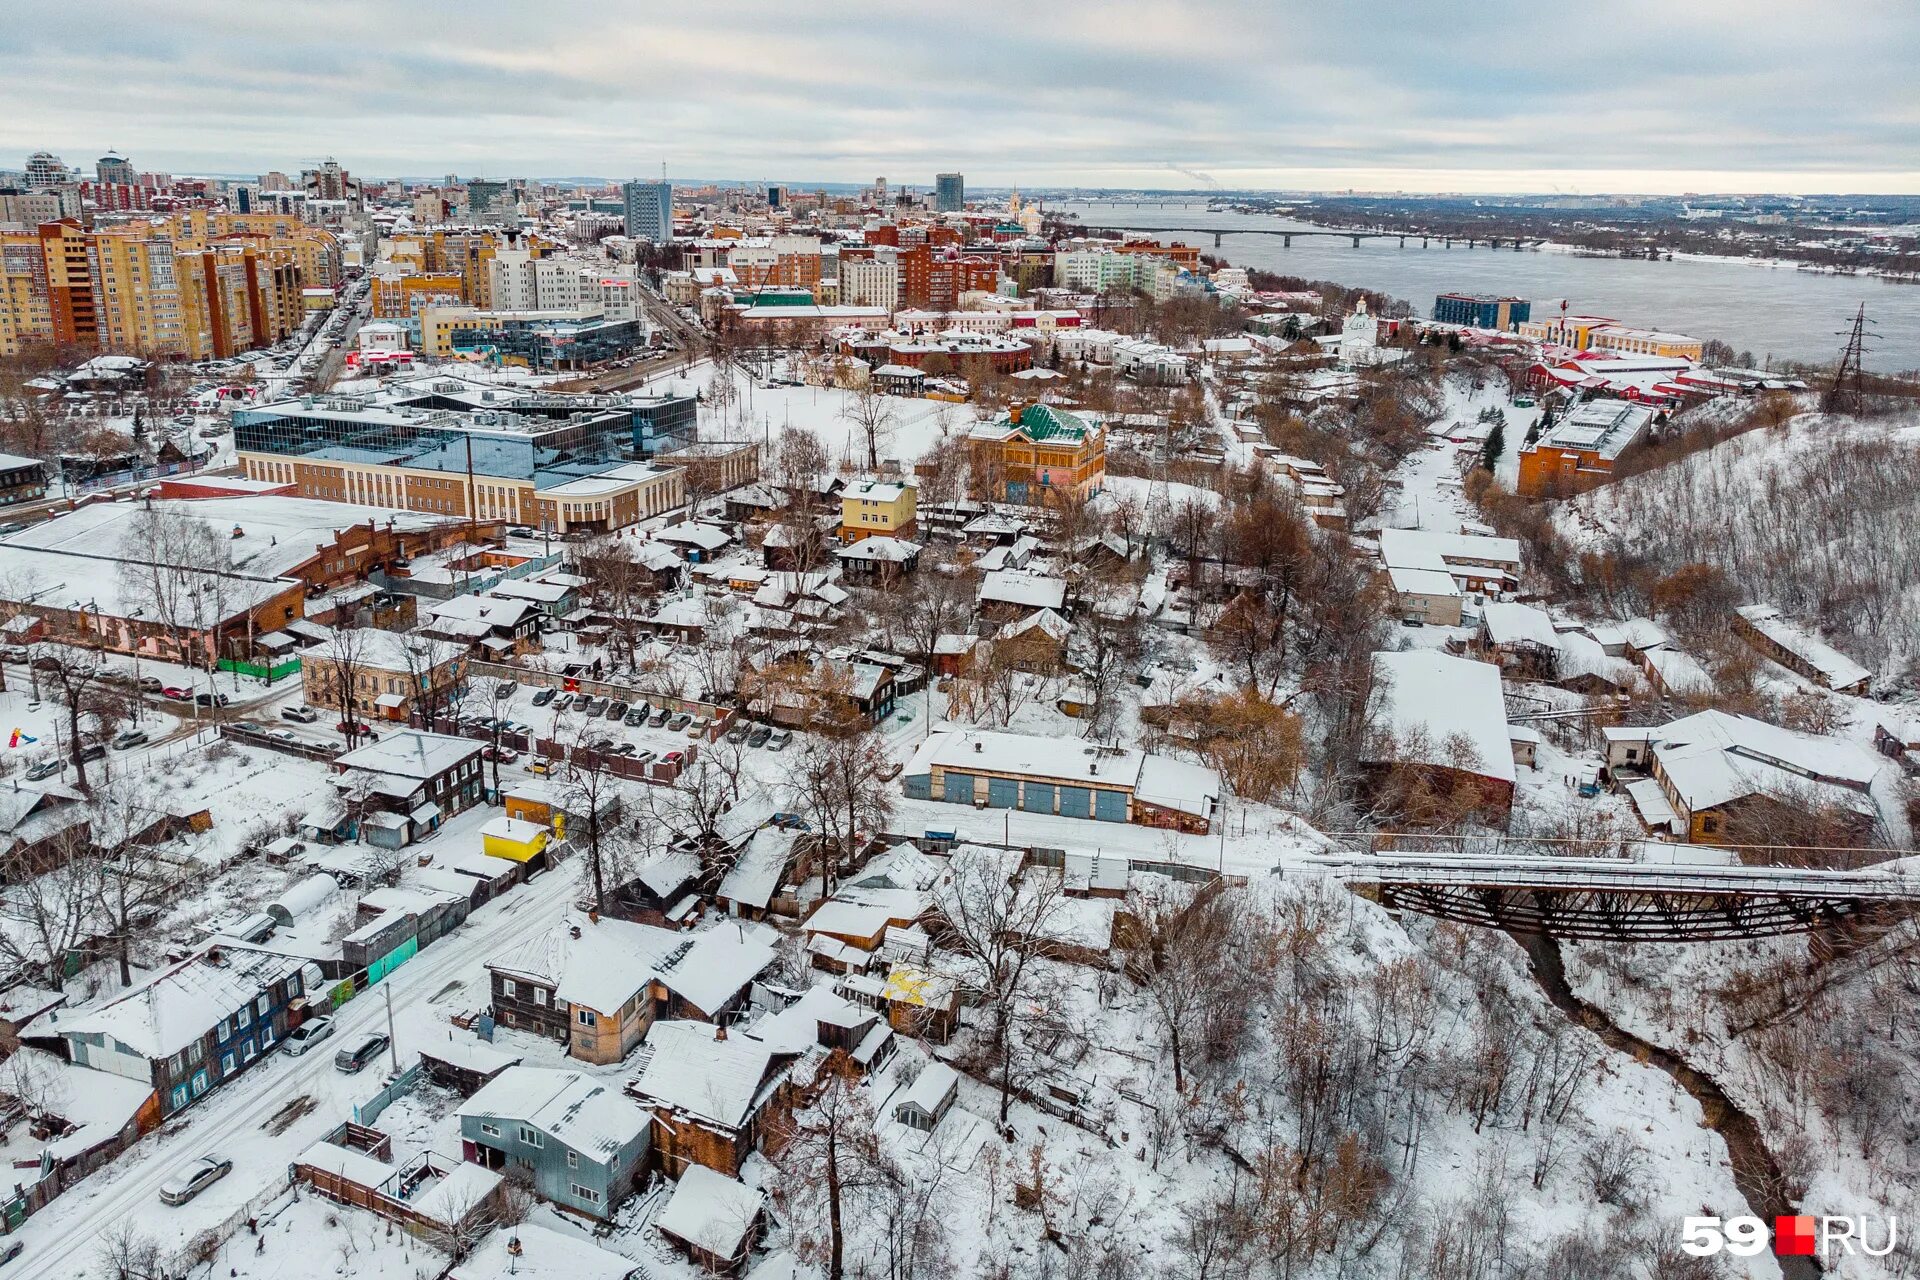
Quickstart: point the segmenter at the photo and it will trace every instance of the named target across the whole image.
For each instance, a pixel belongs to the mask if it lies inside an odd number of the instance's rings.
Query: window
[[[543,1137],[539,1131],[523,1124],[518,1130],[518,1139],[524,1145],[538,1147],[543,1146]]]
[[[570,1169],[577,1169],[579,1164],[579,1158],[577,1152],[570,1150],[566,1154],[567,1167]]]
[[[244,1028],[250,1026],[252,1019],[250,1007],[243,1007],[235,1014],[234,1023],[236,1028]]]
[[[480,1125],[480,1131],[483,1135],[493,1137],[499,1137],[501,1131],[497,1125],[486,1123]]]
[[[235,1059],[233,1054],[229,1052],[221,1056],[221,1067],[223,1075],[231,1074],[235,1071],[236,1065]]]
[[[544,1007],[548,1004],[549,998],[549,994],[547,990],[543,988],[534,988],[534,1002],[538,1005]]]
[[[255,1002],[256,1013],[263,1018],[267,1017],[272,1006],[270,994],[262,993]]]
[[[517,996],[517,986],[514,980],[502,978],[501,981],[501,992],[504,997],[510,998]]]
[[[601,1200],[601,1193],[595,1190],[578,1185],[573,1183],[570,1190],[577,1199],[590,1204],[598,1204]]]
[[[1710,834],[1716,832],[1718,828],[1718,821],[1716,817],[1710,816],[1706,816],[1701,819],[1701,832]]]
[[[578,1022],[583,1026],[593,1027],[597,1025],[597,1017],[594,1011],[582,1008],[576,1011]]]

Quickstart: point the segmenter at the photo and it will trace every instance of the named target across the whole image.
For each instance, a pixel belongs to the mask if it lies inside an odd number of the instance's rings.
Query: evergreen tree
[[[1488,471],[1494,471],[1505,450],[1505,426],[1503,416],[1493,419],[1491,430],[1485,442],[1481,459],[1481,466]]]

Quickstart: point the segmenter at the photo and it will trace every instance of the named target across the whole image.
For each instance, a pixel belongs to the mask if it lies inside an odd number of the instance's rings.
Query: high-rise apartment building
[[[149,356],[200,359],[229,355],[278,340],[298,329],[303,315],[303,287],[333,284],[339,277],[340,248],[331,235],[292,216],[226,214],[197,210],[89,231],[72,218],[41,222],[33,231],[0,233],[0,354],[15,354],[28,343],[53,342]]]
[[[670,242],[673,233],[672,188],[670,182],[662,181],[630,181],[622,185],[625,232],[627,236],[660,244]]]
[[[508,183],[498,180],[471,179],[465,185],[469,218],[473,223],[484,225],[517,226],[519,221],[518,209]]]
[[[137,184],[137,174],[130,161],[116,153],[111,153],[98,159],[96,163],[96,180],[103,185],[119,185],[132,186]]]
[[[70,180],[69,170],[58,157],[49,152],[39,151],[30,155],[26,161],[25,176],[29,188],[41,188],[64,184]]]
[[[959,212],[965,210],[964,177],[959,173],[943,173],[936,176],[934,207],[937,212]]]

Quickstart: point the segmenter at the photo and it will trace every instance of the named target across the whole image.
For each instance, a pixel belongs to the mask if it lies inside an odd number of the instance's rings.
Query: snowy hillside
[[[1575,546],[1665,575],[1693,563],[1720,569],[1744,599],[1772,604],[1788,614],[1820,618],[1831,641],[1868,666],[1892,675],[1920,654],[1920,423],[1911,418],[1866,422],[1807,412],[1777,428],[1750,431],[1661,468],[1588,493],[1565,505],[1559,528]]]

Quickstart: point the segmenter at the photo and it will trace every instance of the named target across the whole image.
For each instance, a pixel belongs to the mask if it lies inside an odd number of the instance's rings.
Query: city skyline
[[[1093,11],[1033,12],[991,4],[968,23],[856,5],[808,16],[759,2],[690,14],[586,4],[580,21],[525,30],[507,5],[483,0],[455,27],[430,12],[348,3],[316,26],[296,6],[245,12],[214,0],[186,0],[163,18],[128,0],[109,0],[85,27],[29,11],[0,34],[0,154],[23,156],[42,147],[83,166],[112,148],[144,167],[196,174],[298,169],[331,154],[367,177],[459,174],[631,177],[704,171],[743,181],[866,183],[879,173],[929,189],[937,172],[961,171],[973,188],[1358,190],[1455,193],[1920,192],[1920,95],[1901,60],[1920,40],[1920,12],[1886,3],[1861,6],[1842,24],[1813,4],[1696,5],[1683,12],[1632,2],[1575,31],[1565,16],[1467,10],[1441,23],[1390,21],[1392,5],[1329,12],[1237,4],[1115,4]]]

